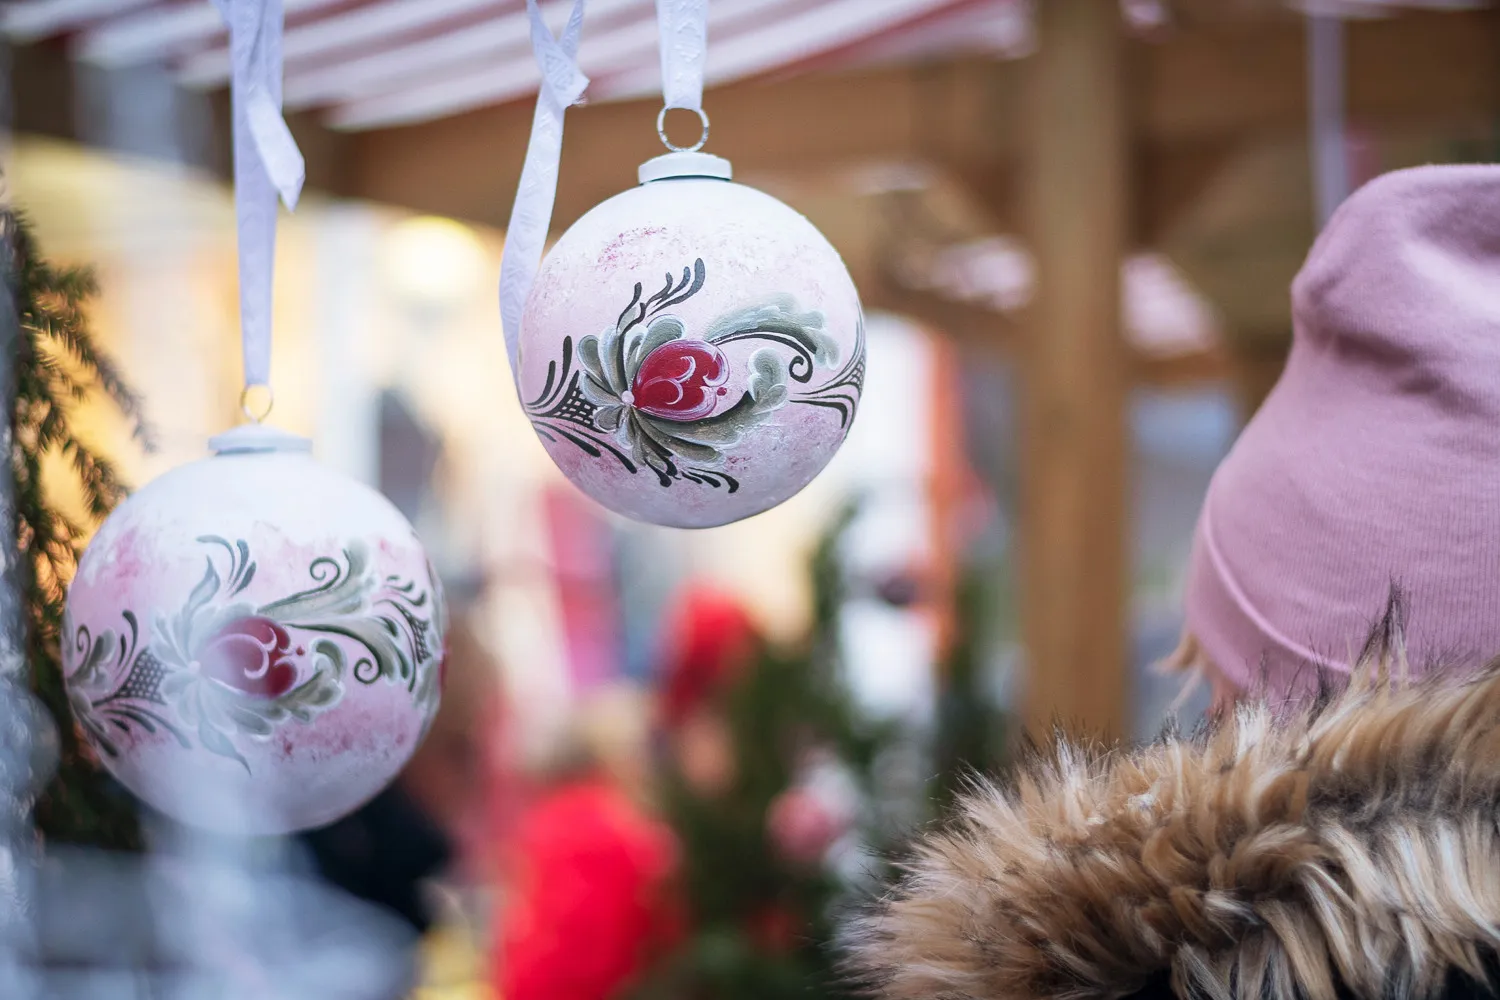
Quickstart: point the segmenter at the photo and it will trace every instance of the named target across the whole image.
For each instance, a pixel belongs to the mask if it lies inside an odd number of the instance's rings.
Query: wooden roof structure
[[[419,123],[532,96],[538,83],[524,4],[502,0],[285,0],[285,105],[290,111],[318,108],[331,128],[360,131]],[[1030,29],[1025,3],[972,0],[716,0],[708,12],[715,51],[706,82],[719,85],[769,72],[797,72],[877,61],[914,61],[957,54],[1002,55],[1021,51]],[[174,0],[21,0],[5,10],[2,25],[12,39],[26,41],[63,36],[72,55],[88,65],[116,69],[150,64],[167,66],[184,86],[200,89],[222,88],[230,78],[227,38],[216,10],[209,3]],[[580,62],[593,81],[589,98],[597,102],[646,97],[659,92],[654,0],[595,0],[589,5],[587,33]],[[543,14],[562,20],[570,4],[548,0]]]
[[[948,206],[947,237],[958,245],[1013,233],[1018,223],[1017,171],[1025,150],[1021,100],[1038,33],[1033,0],[716,0],[710,5],[712,146],[752,182],[794,188],[825,207],[823,222],[856,269],[871,301],[932,319],[962,338],[993,343],[994,310],[891,280],[873,243],[931,241],[931,234],[894,233],[889,220],[911,217],[908,182],[868,184],[873,168],[921,166]],[[1215,371],[1208,336],[1219,332],[1275,351],[1286,334],[1285,284],[1312,235],[1303,136],[1306,126],[1304,43],[1300,21],[1270,0],[1120,0],[1131,113],[1133,246],[1161,252],[1209,301],[1196,359],[1184,365],[1181,344],[1153,355],[1148,332],[1145,374],[1167,380]],[[311,187],[503,227],[526,141],[537,77],[521,0],[286,0],[286,104],[307,154]],[[157,70],[219,108],[216,132],[197,157],[222,173],[227,163],[223,103],[228,71],[227,39],[216,10],[205,0],[16,0],[0,11],[0,29],[16,46],[17,129],[81,138],[79,79]],[[1391,160],[1444,158],[1419,139],[1458,141],[1488,127],[1497,113],[1496,18],[1487,9],[1386,17],[1404,6],[1483,7],[1473,1],[1320,0],[1346,13],[1368,15],[1350,30],[1350,115],[1361,128],[1409,145]],[[592,80],[589,106],[572,111],[556,217],[560,229],[600,200],[632,183],[634,165],[657,150],[652,121],[658,79],[653,0],[592,0],[580,60]],[[1181,327],[1185,313],[1146,290],[1127,287],[1127,311]],[[1258,222],[1265,232],[1250,239],[1233,228]],[[542,8],[561,18],[566,0],[549,0]],[[815,179],[827,198],[807,190]]]
[[[1233,378],[1251,408],[1277,373],[1291,331],[1286,289],[1313,238],[1305,28],[1301,13],[1271,0],[712,0],[706,108],[714,124],[708,149],[732,160],[738,177],[776,193],[809,215],[844,253],[868,305],[908,314],[978,350],[1005,352],[1020,364],[1024,417],[1023,577],[1031,718],[1119,730],[1126,715],[1126,404],[1131,385]],[[503,227],[520,173],[537,85],[521,0],[286,0],[286,104],[315,189]],[[1479,0],[1301,0],[1301,8],[1348,16],[1346,100],[1357,164],[1367,173],[1421,162],[1495,158],[1500,127],[1500,11]],[[12,44],[16,129],[90,141],[84,97],[131,73],[152,72],[210,113],[209,138],[183,155],[224,175],[228,167],[226,37],[208,0],[13,0],[0,21]],[[594,204],[634,183],[636,164],[660,151],[653,0],[591,0],[580,61],[592,81],[587,106],[570,110],[554,224],[560,231]],[[561,19],[565,0],[544,0],[543,9]]]

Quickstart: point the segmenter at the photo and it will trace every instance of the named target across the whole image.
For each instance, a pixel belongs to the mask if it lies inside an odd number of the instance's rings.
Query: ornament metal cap
[[[217,455],[283,452],[311,452],[311,439],[262,424],[252,423],[236,427],[210,439],[209,448]]]
[[[732,167],[730,161],[721,157],[701,152],[679,151],[661,155],[647,161],[638,168],[638,180],[642,185],[655,181],[671,179],[698,178],[732,180]]]

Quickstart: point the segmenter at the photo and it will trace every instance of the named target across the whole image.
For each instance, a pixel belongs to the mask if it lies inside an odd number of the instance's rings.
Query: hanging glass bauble
[[[71,707],[107,768],[132,792],[159,811],[190,825],[242,834],[276,834],[325,825],[355,809],[393,780],[422,739],[438,707],[445,623],[440,586],[409,522],[379,493],[312,460],[307,440],[262,426],[247,424],[211,441],[215,455],[167,473],[133,495],[111,514],[86,550],[69,592],[63,645]]]
[[[529,418],[554,461],[571,481],[604,506],[635,519],[682,528],[718,526],[762,512],[796,494],[823,469],[843,441],[854,419],[862,391],[865,344],[860,303],[853,281],[835,249],[807,219],[771,196],[731,181],[728,161],[701,153],[677,152],[653,159],[640,168],[641,185],[594,207],[565,233],[544,260],[529,293],[520,330],[520,388]]]

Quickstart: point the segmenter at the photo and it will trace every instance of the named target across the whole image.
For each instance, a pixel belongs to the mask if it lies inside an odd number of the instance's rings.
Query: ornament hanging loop
[[[696,152],[702,149],[708,140],[710,129],[710,122],[706,113],[700,108],[675,108],[670,105],[665,105],[660,111],[657,118],[657,132],[663,144],[672,152]],[[668,136],[666,129],[666,118],[667,112],[674,109],[691,111],[697,115],[701,124],[701,132],[700,137],[696,144],[687,147],[675,145]]]
[[[254,424],[259,425],[268,417],[274,406],[274,394],[269,384],[251,383],[243,389],[240,398],[240,407],[243,414]]]
[[[283,0],[213,0],[229,30],[232,72],[233,164],[237,225],[241,332],[245,390],[241,397],[241,409],[258,424],[269,412],[273,285],[278,200],[290,210],[295,209],[305,177],[305,162],[282,116],[282,60]],[[263,408],[252,406],[251,397],[267,400]]]

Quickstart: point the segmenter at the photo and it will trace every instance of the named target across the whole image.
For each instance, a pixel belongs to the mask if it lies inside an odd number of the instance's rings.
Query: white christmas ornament
[[[169,472],[133,495],[108,518],[84,554],[69,593],[63,640],[65,673],[71,706],[105,765],[127,788],[157,809],[187,824],[239,834],[275,834],[324,825],[350,812],[379,792],[408,761],[437,711],[445,624],[440,587],[409,522],[380,494],[312,460],[308,441],[261,425],[246,425],[213,439],[213,456]]]
[[[216,455],[161,476],[114,511],[87,548],[70,588],[62,642],[70,706],[106,765],[135,795],[180,822],[234,834],[277,834],[324,825],[356,809],[394,778],[424,736],[438,705],[445,625],[439,585],[411,527],[391,504],[372,490],[313,462],[308,441],[259,425],[270,406],[272,282],[278,200],[294,209],[304,178],[304,162],[281,115],[282,0],[214,0],[230,33],[241,326],[245,379],[242,407],[253,421],[210,442]]]
[[[604,506],[638,520],[689,529],[721,525],[762,512],[796,494],[822,470],[842,443],[855,417],[862,389],[865,347],[861,309],[854,283],[836,251],[807,219],[766,193],[732,182],[729,162],[715,156],[680,150],[651,160],[640,168],[641,185],[595,207],[568,230],[543,261],[527,296],[519,333],[518,383],[527,414],[554,461],[570,480]]]
[[[595,207],[573,226],[542,261],[556,191],[566,108],[582,101],[590,82],[576,63],[585,3],[575,0],[561,34],[553,35],[536,0],[525,0],[542,83],[502,258],[500,304],[509,359],[523,406],[551,456],[568,478],[597,501],[630,518],[694,529],[725,524],[767,510],[798,492],[822,470],[844,439],[859,407],[864,370],[864,329],[856,289],[836,251],[805,218],[766,194],[733,183],[728,161],[698,152],[709,138],[702,93],[707,50],[707,0],[656,0],[664,93],[657,133],[672,152],[642,165],[639,186]],[[703,132],[691,150],[676,146],[667,137],[664,118],[671,108],[697,115]]]

